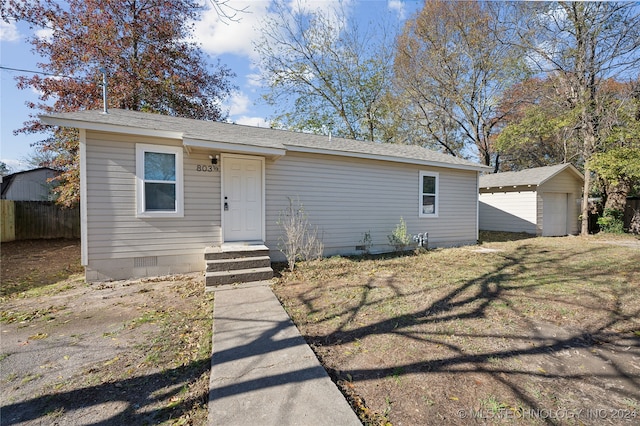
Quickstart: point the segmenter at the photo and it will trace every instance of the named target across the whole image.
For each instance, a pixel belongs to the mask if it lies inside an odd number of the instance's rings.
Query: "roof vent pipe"
[[[100,72],[102,73],[103,79],[102,84],[103,104],[103,112],[104,114],[108,114],[107,100],[107,78],[106,69],[104,68],[100,68]]]

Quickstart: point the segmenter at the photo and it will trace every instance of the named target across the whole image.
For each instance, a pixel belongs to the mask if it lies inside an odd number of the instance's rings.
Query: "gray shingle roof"
[[[479,185],[482,188],[503,187],[510,186],[533,185],[539,186],[554,176],[566,169],[571,169],[576,177],[580,177],[579,172],[570,163],[528,169],[516,172],[507,172],[487,174],[480,176]]]
[[[176,137],[195,140],[226,143],[263,148],[315,150],[329,151],[335,155],[361,156],[369,158],[378,156],[391,161],[414,162],[418,164],[429,163],[438,163],[445,167],[450,167],[475,170],[479,171],[489,169],[481,164],[416,146],[382,143],[366,142],[334,137],[330,139],[326,136],[218,122],[190,119],[127,110],[111,109],[107,115],[101,111],[81,111],[40,116],[44,121],[58,126],[62,120],[66,125],[81,128],[91,128],[87,123],[114,126],[124,131],[128,129],[169,132],[174,133]]]

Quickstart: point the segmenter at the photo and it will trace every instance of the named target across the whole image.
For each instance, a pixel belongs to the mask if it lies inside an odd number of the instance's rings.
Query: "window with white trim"
[[[182,147],[141,144],[136,144],[136,183],[137,217],[183,217],[183,158]]]
[[[439,199],[438,195],[439,175],[437,172],[420,171],[419,198],[419,217],[438,217]]]

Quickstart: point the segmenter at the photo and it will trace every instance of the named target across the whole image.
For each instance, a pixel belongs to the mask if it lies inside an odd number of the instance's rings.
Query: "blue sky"
[[[228,4],[238,9],[246,9],[246,13],[239,14],[240,22],[222,23],[212,11],[205,12],[196,26],[194,36],[205,52],[214,60],[218,58],[236,73],[234,84],[240,88],[228,102],[229,120],[240,124],[267,126],[270,110],[258,101],[263,90],[258,83],[258,71],[253,64],[256,60],[252,43],[259,35],[257,28],[262,20],[267,16],[271,0],[230,0]],[[32,143],[42,139],[44,135],[14,135],[13,131],[21,127],[33,112],[24,103],[37,100],[37,94],[30,89],[18,90],[15,86],[15,77],[24,73],[0,69],[0,160],[4,162],[15,172],[26,168],[22,160],[33,152]],[[25,41],[33,32],[21,22],[8,24],[0,22],[0,66],[5,67],[38,71],[37,63],[43,60],[31,52],[31,45]],[[423,4],[423,0],[342,0],[346,10],[354,16],[363,26],[384,16],[401,22],[412,15]],[[308,9],[328,9],[340,0],[291,0],[290,6]]]

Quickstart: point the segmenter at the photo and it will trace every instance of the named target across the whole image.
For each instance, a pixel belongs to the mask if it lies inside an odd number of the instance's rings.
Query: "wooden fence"
[[[8,200],[0,200],[0,233],[1,237],[0,241],[3,242],[12,241],[16,239],[15,234],[15,202]]]
[[[48,201],[20,201],[2,200],[2,211],[1,218],[2,242],[17,240],[62,238],[80,238],[80,220],[79,207],[67,209]]]

